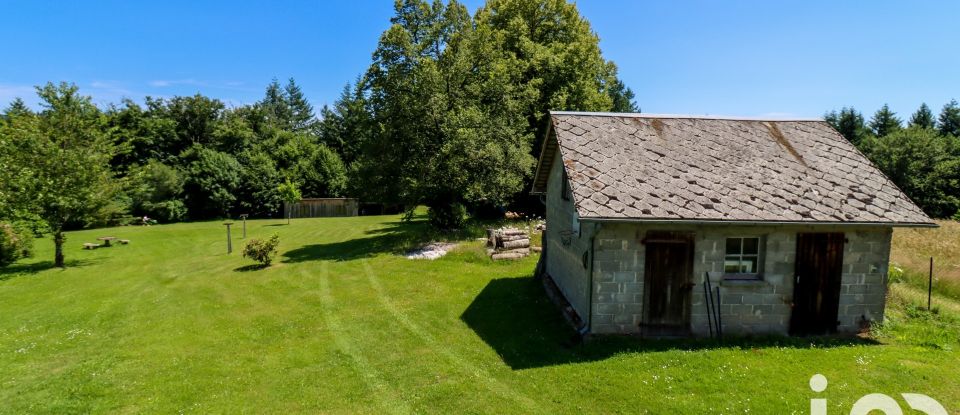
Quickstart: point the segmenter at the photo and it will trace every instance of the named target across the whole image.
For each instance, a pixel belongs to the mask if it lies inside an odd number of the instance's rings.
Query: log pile
[[[488,240],[487,244],[490,249],[491,260],[511,260],[523,258],[529,255],[531,251],[530,238],[529,234],[525,231],[514,228],[505,228],[501,229],[488,229]]]

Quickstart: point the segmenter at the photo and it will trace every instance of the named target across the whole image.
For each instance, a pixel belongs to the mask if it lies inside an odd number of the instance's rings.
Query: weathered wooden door
[[[690,301],[693,260],[693,235],[687,233],[660,232],[648,234],[645,240],[646,250],[644,280],[645,286],[643,335],[682,335],[687,333],[689,329]]]
[[[791,334],[800,335],[811,335],[833,333],[837,329],[844,245],[845,237],[843,233],[801,233],[797,235],[795,285],[790,330]]]

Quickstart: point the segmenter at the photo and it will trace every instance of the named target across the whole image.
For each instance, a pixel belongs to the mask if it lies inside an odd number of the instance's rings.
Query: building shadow
[[[372,257],[384,253],[401,253],[414,247],[429,241],[431,237],[428,225],[423,221],[414,221],[404,222],[388,222],[386,227],[368,230],[364,233],[370,236],[329,243],[306,245],[283,253],[283,263],[294,263],[319,260],[346,261]]]
[[[687,339],[665,340],[644,339],[633,336],[597,336],[586,342],[580,342],[580,337],[566,322],[558,309],[548,298],[540,281],[530,276],[497,279],[490,281],[462,314],[461,319],[483,340],[498,353],[506,364],[515,370],[603,360],[618,354],[653,352],[673,350],[753,349],[757,348],[821,348],[879,344],[874,340],[855,337],[831,337],[801,338],[777,336],[718,340],[706,339]]]

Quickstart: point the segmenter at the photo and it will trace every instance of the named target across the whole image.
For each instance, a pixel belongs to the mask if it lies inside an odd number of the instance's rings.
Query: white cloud
[[[188,79],[166,80],[154,80],[147,83],[153,87],[167,87],[181,85],[206,86],[206,83],[198,81],[189,77]]]
[[[191,86],[201,88],[206,88],[245,91],[254,91],[255,89],[244,87],[245,83],[240,81],[225,81],[219,82],[199,80],[194,78],[187,78],[183,79],[161,79],[149,81],[147,85],[157,88],[164,88],[180,86]]]
[[[0,84],[0,109],[6,108],[6,106],[16,98],[22,98],[26,102],[31,105],[36,102],[36,95],[34,87],[29,85],[18,85]]]

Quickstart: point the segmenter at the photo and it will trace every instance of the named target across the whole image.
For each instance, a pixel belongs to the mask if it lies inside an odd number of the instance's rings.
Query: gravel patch
[[[431,243],[429,244],[409,252],[404,256],[408,259],[424,259],[433,260],[442,257],[457,245],[453,243]]]

